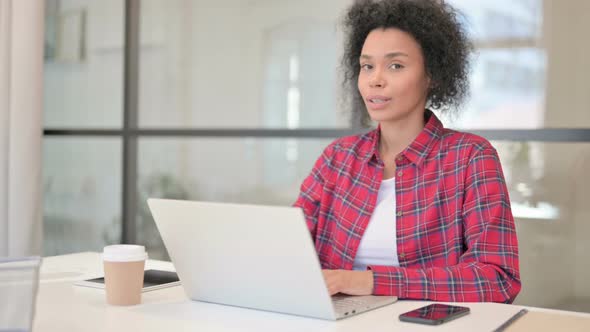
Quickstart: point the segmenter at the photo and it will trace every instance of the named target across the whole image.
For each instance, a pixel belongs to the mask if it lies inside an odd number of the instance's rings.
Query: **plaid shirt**
[[[396,157],[396,212],[397,250],[400,266],[368,266],[374,273],[374,295],[394,295],[400,298],[458,302],[469,301],[512,302],[521,288],[519,266],[517,238],[506,185],[497,152],[487,140],[475,135],[446,129],[432,112],[427,110],[425,127],[412,143]],[[359,244],[375,207],[384,167],[378,152],[380,128],[365,134],[341,138],[329,145],[315,164],[311,173],[302,183],[300,195],[294,205],[303,209],[323,269],[342,269],[351,270]]]

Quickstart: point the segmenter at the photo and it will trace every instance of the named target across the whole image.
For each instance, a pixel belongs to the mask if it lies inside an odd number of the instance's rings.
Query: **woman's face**
[[[421,47],[411,35],[401,30],[392,28],[374,30],[369,33],[364,43],[359,61],[361,67],[358,80],[358,88],[372,120],[379,122],[396,122],[418,113],[423,114],[430,80],[426,73]]]

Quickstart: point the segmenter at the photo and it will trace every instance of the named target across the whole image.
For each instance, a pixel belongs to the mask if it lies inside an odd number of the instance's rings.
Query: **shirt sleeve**
[[[296,201],[292,206],[302,208],[306,221],[308,227],[314,240],[315,238],[318,221],[320,214],[321,199],[322,199],[327,171],[332,149],[332,144],[324,150],[322,154],[315,163],[310,174],[303,181],[300,188],[300,193]]]
[[[393,295],[402,298],[457,302],[497,302],[512,303],[521,288],[519,269],[518,247],[514,221],[510,207],[509,197],[500,163],[495,149],[488,147],[475,153],[469,163],[466,175],[463,208],[464,244],[466,248],[457,265],[445,267],[415,268],[384,266],[369,266],[374,275],[374,295]]]

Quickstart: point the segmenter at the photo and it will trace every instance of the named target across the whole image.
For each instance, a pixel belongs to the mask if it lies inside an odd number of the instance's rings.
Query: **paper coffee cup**
[[[148,256],[145,251],[145,247],[137,245],[112,245],[104,248],[103,253],[103,259],[105,278],[106,299],[108,304],[115,305],[135,305],[141,303],[141,291],[143,284],[145,262]]]

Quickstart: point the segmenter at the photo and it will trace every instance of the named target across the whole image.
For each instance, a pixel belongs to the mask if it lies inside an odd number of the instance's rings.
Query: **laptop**
[[[293,207],[264,206],[158,199],[148,199],[149,207],[187,296],[193,300],[289,314],[331,320],[345,318],[396,302],[397,297],[377,296],[330,296],[324,281],[316,251],[301,209]]]

